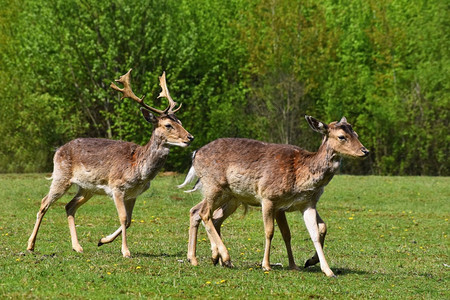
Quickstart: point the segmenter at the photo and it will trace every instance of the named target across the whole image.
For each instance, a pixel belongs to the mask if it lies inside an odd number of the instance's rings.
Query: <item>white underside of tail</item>
[[[197,177],[194,166],[193,165],[196,153],[196,151],[194,151],[192,155],[192,165],[188,172],[188,173],[183,183],[177,186],[179,188],[183,188],[188,184],[194,181]],[[190,190],[184,191],[186,193],[190,193],[195,191],[201,188],[203,186],[202,185],[199,179],[197,181],[194,187]]]
[[[183,188],[188,184],[192,182],[197,178],[194,167],[192,166],[189,171],[183,183],[177,186],[179,188]],[[202,185],[200,181],[198,180],[194,187],[190,190],[183,191],[186,193],[190,193],[195,191],[199,189]]]
[[[183,183],[177,186],[178,188],[182,188],[186,186],[188,184],[192,182],[196,177],[195,169],[192,165]]]
[[[184,191],[185,193],[189,193],[199,190],[197,189],[201,189],[202,185],[200,181],[197,181],[197,182],[193,188],[194,189]]]

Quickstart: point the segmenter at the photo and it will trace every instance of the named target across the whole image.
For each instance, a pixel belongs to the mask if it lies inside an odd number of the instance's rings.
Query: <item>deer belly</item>
[[[95,194],[102,195],[108,195],[112,197],[113,195],[111,188],[107,185],[99,184],[95,184],[88,182],[73,180],[72,183],[77,184],[81,189],[89,191]]]
[[[91,172],[84,170],[78,170],[74,175],[71,180],[71,182],[77,185],[81,188],[85,190],[89,191],[95,194],[106,195],[112,196],[112,190],[108,184],[107,180],[100,180]]]
[[[241,173],[234,173],[227,177],[228,181],[228,186],[231,194],[240,201],[254,206],[258,206],[262,203],[257,195],[257,186],[255,181],[253,178]]]

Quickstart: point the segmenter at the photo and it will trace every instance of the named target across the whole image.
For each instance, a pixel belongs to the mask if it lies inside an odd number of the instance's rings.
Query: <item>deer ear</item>
[[[328,129],[328,125],[310,116],[305,115],[305,118],[309,125],[313,130],[322,134],[326,134]]]
[[[344,115],[338,123],[348,123],[347,120],[345,116]]]
[[[143,115],[147,122],[154,124],[157,123],[157,119],[151,112],[146,109],[141,107],[140,109]]]

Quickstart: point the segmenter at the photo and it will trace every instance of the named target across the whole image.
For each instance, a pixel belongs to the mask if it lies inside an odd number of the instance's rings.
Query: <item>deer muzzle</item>
[[[362,146],[360,150],[362,153],[362,157],[367,157],[370,153],[370,152],[367,148],[363,147]]]

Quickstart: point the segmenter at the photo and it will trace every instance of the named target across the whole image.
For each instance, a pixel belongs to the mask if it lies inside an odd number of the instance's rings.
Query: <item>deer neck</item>
[[[137,170],[140,174],[142,180],[150,180],[154,178],[163,166],[167,158],[170,149],[168,145],[166,144],[164,136],[160,135],[157,131],[153,131],[150,141],[146,145],[139,148],[136,152],[136,160]]]
[[[311,184],[316,187],[317,186],[323,186],[327,184],[332,178],[339,167],[341,159],[334,150],[328,143],[327,137],[325,136],[320,147],[318,151],[311,156],[307,164],[309,167],[309,177],[312,181]]]

